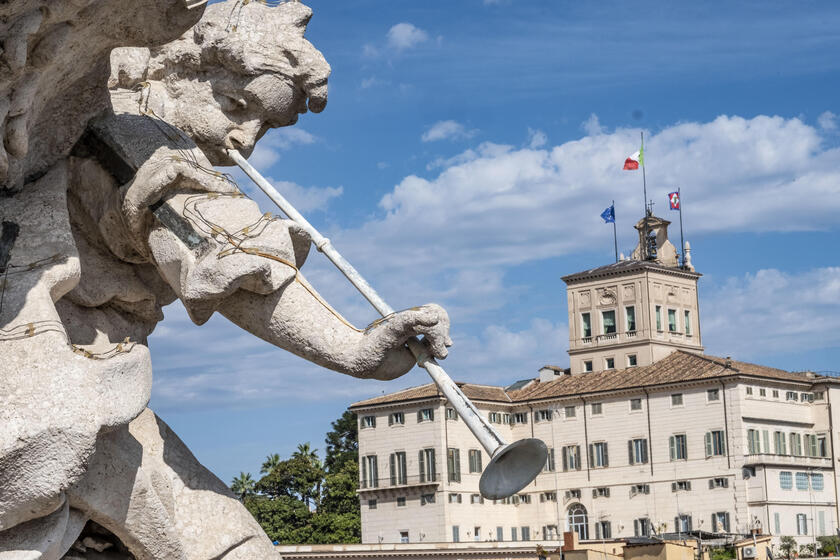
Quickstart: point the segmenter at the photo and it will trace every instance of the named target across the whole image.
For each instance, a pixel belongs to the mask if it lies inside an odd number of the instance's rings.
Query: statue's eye
[[[223,109],[227,111],[239,111],[244,110],[248,108],[248,104],[246,100],[241,96],[229,95],[226,94],[222,96],[223,98]]]

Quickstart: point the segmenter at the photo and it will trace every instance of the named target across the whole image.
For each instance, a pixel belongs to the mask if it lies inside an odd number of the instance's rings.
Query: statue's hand
[[[449,316],[441,306],[434,303],[398,312],[374,323],[366,329],[360,355],[364,371],[360,371],[358,376],[383,380],[390,380],[407,373],[416,363],[414,357],[405,345],[406,341],[413,336],[423,335],[422,342],[430,355],[437,359],[444,359],[448,354],[447,348],[453,344],[449,334]]]

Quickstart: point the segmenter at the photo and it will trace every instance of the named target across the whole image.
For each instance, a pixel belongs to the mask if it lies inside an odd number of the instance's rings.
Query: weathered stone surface
[[[257,336],[326,367],[354,376],[389,379],[405,373],[415,362],[403,344],[410,335],[425,334],[431,354],[442,359],[449,344],[447,313],[433,305],[407,310],[361,330],[350,325],[320,297],[299,272],[309,252],[309,239],[295,224],[266,215],[212,167],[231,163],[225,150],[235,148],[247,156],[268,128],[294,124],[301,112],[324,109],[329,68],[320,53],[302,37],[312,12],[297,1],[275,6],[230,1],[209,6],[196,26],[200,11],[189,12],[179,0],[140,0],[128,4],[111,0],[19,0],[0,7],[0,30],[5,38],[0,60],[0,113],[4,142],[0,152],[0,220],[3,224],[0,246],[0,477],[0,560],[78,558],[266,558],[277,554],[246,510],[147,407],[151,389],[151,363],[146,342],[168,303],[179,297],[199,325],[217,311]],[[97,534],[81,533],[85,527],[100,527],[113,547],[100,546]],[[109,81],[107,53],[114,45],[112,71]]]

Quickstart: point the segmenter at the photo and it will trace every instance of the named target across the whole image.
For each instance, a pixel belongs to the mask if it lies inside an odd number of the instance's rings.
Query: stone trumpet
[[[481,414],[434,358],[428,355],[418,338],[413,337],[406,343],[420,367],[424,368],[491,458],[480,479],[479,490],[486,499],[500,499],[513,495],[532,481],[542,469],[547,459],[547,448],[541,440],[534,438],[523,439],[507,444],[498,433]],[[281,210],[308,233],[317,249],[325,255],[359,291],[383,317],[394,313],[393,308],[387,304],[348,261],[332,246],[331,242],[316,229],[236,150],[230,149],[227,154]]]

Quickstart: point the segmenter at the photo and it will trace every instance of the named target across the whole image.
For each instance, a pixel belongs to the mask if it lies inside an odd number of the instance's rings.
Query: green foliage
[[[793,554],[797,549],[797,545],[796,541],[793,537],[789,536],[783,536],[780,540],[780,550],[785,557],[789,559],[791,558]]]
[[[804,557],[815,557],[814,550],[814,543],[809,544],[801,545],[799,549],[799,556]]]
[[[840,537],[836,536],[822,536],[817,538],[819,545],[819,549],[818,551],[820,556],[828,556],[829,554],[837,556],[840,549]]]
[[[710,560],[730,560],[735,559],[736,555],[734,547],[721,547],[717,548],[713,548],[709,549]]]
[[[359,476],[357,419],[354,413],[347,411],[332,424],[332,430],[326,434],[326,456],[323,464],[309,442],[300,444],[288,460],[282,460],[278,454],[268,455],[261,468],[262,478],[254,482],[250,474],[242,473],[233,482],[231,488],[243,500],[246,507],[272,540],[285,544],[361,543],[360,506],[356,492]]]

